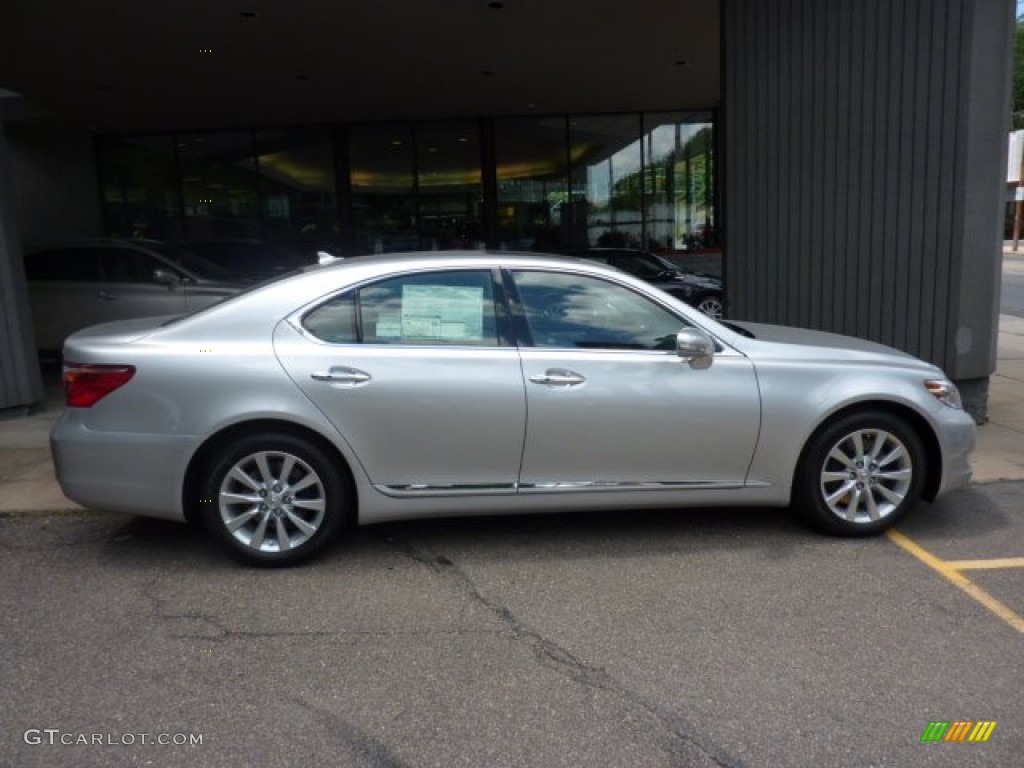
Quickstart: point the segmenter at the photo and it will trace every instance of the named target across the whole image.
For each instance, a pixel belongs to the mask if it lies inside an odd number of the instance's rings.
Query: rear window
[[[97,250],[90,248],[54,248],[36,251],[26,254],[24,260],[26,276],[29,280],[53,281],[97,282],[101,280],[100,265]]]

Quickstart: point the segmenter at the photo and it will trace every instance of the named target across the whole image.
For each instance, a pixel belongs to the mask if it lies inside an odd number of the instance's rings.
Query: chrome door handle
[[[315,372],[311,374],[311,378],[317,381],[322,381],[334,384],[344,384],[357,385],[367,382],[372,378],[370,374],[357,369],[345,367],[333,367],[325,372]]]
[[[551,387],[568,387],[578,385],[585,382],[585,377],[572,371],[564,369],[549,369],[542,374],[536,374],[529,377],[529,380],[533,383],[545,385]]]

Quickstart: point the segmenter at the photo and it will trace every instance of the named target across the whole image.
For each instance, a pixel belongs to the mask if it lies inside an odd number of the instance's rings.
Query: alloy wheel
[[[724,314],[724,306],[722,300],[716,296],[707,296],[700,300],[697,305],[697,309],[706,315],[714,319],[721,319]]]
[[[820,489],[825,506],[839,519],[856,524],[874,523],[886,518],[900,508],[910,491],[914,476],[913,458],[908,448],[894,433],[880,429],[857,429],[838,440],[827,454],[820,471]]]
[[[300,547],[311,539],[324,523],[327,506],[327,496],[324,482],[310,464],[294,454],[281,451],[260,451],[246,455],[235,462],[225,474],[219,488],[217,500],[220,517],[226,531],[240,544],[250,550],[262,553],[281,553]]]

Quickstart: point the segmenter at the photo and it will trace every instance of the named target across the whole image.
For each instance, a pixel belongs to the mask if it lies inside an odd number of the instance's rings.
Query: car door
[[[392,496],[421,496],[466,493],[514,494],[525,432],[525,394],[519,357],[501,301],[497,272],[481,269],[416,272],[382,279],[331,298],[280,323],[275,333],[275,351],[289,375],[346,439],[377,489]]]
[[[675,354],[675,335],[687,323],[669,308],[626,285],[601,277],[551,270],[511,270],[523,338],[521,352],[527,397],[527,430],[520,480],[522,491],[581,488],[677,488],[743,485],[760,429],[759,393],[752,363],[738,352],[723,347],[706,370],[694,368]]]
[[[156,280],[155,273],[159,270],[176,274],[166,263],[146,251],[134,247],[118,246],[96,248],[103,270],[103,288],[97,293],[96,322],[101,322],[150,316],[180,314],[186,311],[185,293],[181,285],[163,283]]]
[[[73,247],[52,247],[31,252],[25,255],[25,269],[30,292],[37,348],[50,352],[59,352],[66,337],[72,333],[96,322],[96,306],[99,301],[98,294],[102,289],[101,272],[97,254],[91,248]]]

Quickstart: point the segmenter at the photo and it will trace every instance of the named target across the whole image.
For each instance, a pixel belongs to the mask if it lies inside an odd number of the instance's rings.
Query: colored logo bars
[[[920,740],[924,742],[952,741],[963,742],[961,741],[983,742],[988,740],[998,721],[930,721],[923,733]]]

